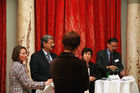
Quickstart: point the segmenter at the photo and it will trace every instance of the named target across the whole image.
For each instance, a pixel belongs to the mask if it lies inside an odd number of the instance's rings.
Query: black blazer
[[[89,62],[89,72],[90,72],[89,76],[93,76],[97,79],[95,80],[100,79],[101,75],[100,76],[100,72],[98,67],[99,66],[93,63]],[[93,80],[91,83],[90,81],[89,92],[90,93],[94,93],[95,86],[95,82]]]
[[[47,59],[42,49],[41,50],[33,54],[32,54],[31,58],[30,63],[31,76],[34,81],[47,81],[49,77],[50,78],[51,78],[50,71],[50,64]],[[57,55],[51,52],[50,53],[50,54],[52,58],[53,59],[57,57]]]
[[[89,80],[87,68],[86,63],[82,60],[76,57],[71,53],[63,52],[60,56],[53,60],[53,62],[51,64],[51,74],[54,82],[55,88],[55,93],[84,93],[84,90],[87,90],[89,85]]]
[[[113,52],[113,56],[112,63],[111,65],[108,57],[107,50],[108,49],[100,51],[97,53],[96,63],[99,67],[100,71],[102,75],[102,77],[106,77],[107,75],[108,68],[107,70],[106,67],[106,66],[113,65],[118,67],[119,71],[119,72],[123,70],[124,68],[121,61],[121,57],[120,53],[119,53],[115,51]]]
[[[95,64],[91,62],[89,62],[90,75],[90,76],[94,76],[96,79],[100,79],[100,72],[97,64]]]

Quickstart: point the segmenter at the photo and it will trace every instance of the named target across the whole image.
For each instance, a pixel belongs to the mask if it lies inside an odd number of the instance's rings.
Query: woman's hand
[[[89,81],[94,81],[96,78],[92,76],[89,76]]]
[[[52,79],[48,79],[45,83],[45,85],[48,85],[54,81]]]

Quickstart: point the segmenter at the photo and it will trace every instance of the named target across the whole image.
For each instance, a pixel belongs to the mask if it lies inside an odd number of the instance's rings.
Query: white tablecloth
[[[139,93],[139,90],[137,85],[135,81],[129,81],[131,80],[127,81],[113,81],[101,80],[97,80],[95,83],[95,93]]]

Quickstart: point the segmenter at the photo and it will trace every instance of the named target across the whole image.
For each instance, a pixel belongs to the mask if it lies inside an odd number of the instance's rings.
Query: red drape
[[[0,93],[6,93],[6,0],[0,0]]]
[[[55,44],[56,44],[53,52],[54,52],[59,55],[63,50],[62,39],[64,33],[68,31],[73,30],[77,31],[80,34],[82,41],[77,51],[77,56],[81,57],[81,50],[85,47],[89,47],[93,49],[93,56],[92,61],[94,61],[96,56],[96,54],[99,50],[104,49],[106,48],[106,44],[109,38],[111,37],[115,37],[118,39],[119,43],[118,51],[121,52],[121,24],[120,20],[121,12],[121,0],[36,0],[35,3],[35,18],[36,38],[35,36],[36,42],[36,46],[35,44],[36,51],[41,49],[40,48],[40,39],[43,35],[47,34],[52,35],[55,39]]]

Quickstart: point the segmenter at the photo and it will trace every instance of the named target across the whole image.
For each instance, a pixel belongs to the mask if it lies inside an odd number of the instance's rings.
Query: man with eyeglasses
[[[32,54],[30,62],[31,78],[35,81],[52,81],[50,71],[50,63],[53,59],[57,57],[57,55],[51,52],[50,51],[54,48],[55,42],[54,44],[54,39],[53,37],[49,35],[46,35],[42,37],[41,40],[41,47],[42,49],[40,51],[36,52],[33,54]],[[32,93],[35,93],[35,90],[33,90]]]
[[[124,75],[123,68],[124,70],[124,68],[121,61],[121,57],[120,53],[117,52],[116,49],[118,46],[118,40],[116,38],[112,38],[108,41],[107,45],[107,49],[99,51],[97,54],[96,63],[99,67],[102,77],[100,78],[107,77],[108,72],[110,72],[111,75],[111,73],[114,74],[119,74],[120,76]]]

